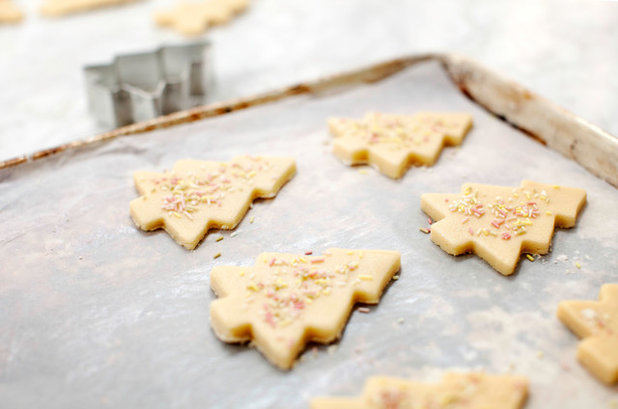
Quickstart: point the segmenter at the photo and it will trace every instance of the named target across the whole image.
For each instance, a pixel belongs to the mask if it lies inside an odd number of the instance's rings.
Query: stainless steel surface
[[[151,119],[195,106],[204,104],[212,86],[212,69],[210,59],[210,42],[163,46],[154,51],[121,55],[116,57],[111,65],[92,65],[84,67],[90,112],[105,126],[113,128]]]
[[[305,408],[310,396],[358,394],[367,376],[381,374],[435,379],[443,369],[482,367],[491,372],[514,371],[531,379],[531,397],[527,409],[606,407],[617,392],[594,380],[574,359],[578,340],[554,316],[560,299],[595,298],[602,283],[617,280],[618,255],[618,191],[575,163],[522,134],[468,100],[453,85],[437,63],[423,63],[372,85],[364,85],[339,93],[294,97],[227,115],[66,152],[0,171],[0,206],[2,210],[0,256],[0,320],[0,401],[9,408],[44,407],[228,408]],[[261,251],[320,252],[331,246],[394,249],[402,252],[402,277],[387,289],[379,305],[368,314],[353,313],[337,347],[309,348],[292,372],[279,372],[252,348],[222,344],[208,327],[208,305],[214,297],[209,288],[209,272],[214,265],[249,265]],[[514,277],[502,277],[476,256],[450,257],[417,230],[427,222],[418,202],[421,192],[457,192],[464,181],[516,185],[524,178],[586,188],[589,200],[575,228],[556,232],[551,253],[532,263],[523,258]],[[259,201],[237,229],[237,237],[225,232],[221,243],[212,232],[194,252],[186,251],[163,232],[142,233],[133,226],[128,214],[128,202],[137,196],[130,177],[134,170],[170,168],[177,159],[189,157],[223,161],[242,153],[295,156],[299,171],[274,200]],[[420,110],[461,110],[473,113],[476,125],[459,149],[446,149],[434,168],[412,168],[401,181],[393,181],[368,168],[368,175],[342,165],[330,152],[326,119],[332,115],[356,117],[372,110],[408,113]]]

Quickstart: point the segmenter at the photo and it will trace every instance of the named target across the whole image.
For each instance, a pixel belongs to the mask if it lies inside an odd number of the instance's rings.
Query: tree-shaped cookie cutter
[[[111,64],[91,65],[84,67],[86,80],[89,106],[92,113],[102,125],[114,128],[150,119],[199,105],[205,100],[212,85],[209,41],[182,45],[163,46],[154,51],[121,55],[117,56]]]

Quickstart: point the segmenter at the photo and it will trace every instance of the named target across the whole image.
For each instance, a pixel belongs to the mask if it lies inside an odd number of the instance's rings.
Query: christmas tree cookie
[[[118,5],[138,1],[136,0],[44,0],[41,9],[41,14],[51,17],[55,17],[73,13],[82,12],[97,8]]]
[[[155,14],[155,20],[158,25],[163,26],[169,26],[184,35],[199,35],[211,26],[225,23],[248,7],[249,0],[202,0],[200,1],[181,1],[171,9],[162,11]]]
[[[581,189],[545,184],[529,181],[523,181],[520,187],[507,187],[468,183],[463,185],[461,194],[445,194],[435,193],[421,195],[421,209],[436,221],[431,227],[431,240],[452,256],[473,252],[486,261],[501,274],[508,275],[513,273],[522,252],[537,254],[544,254],[548,252],[555,226],[567,228],[575,225],[576,219],[586,200],[586,192]]]
[[[16,23],[20,22],[23,18],[23,14],[19,8],[10,0],[0,0],[0,24],[7,23]]]
[[[402,115],[375,113],[369,113],[359,120],[340,118],[332,118],[328,121],[330,132],[335,138],[333,142],[333,153],[347,165],[370,164],[384,174],[392,178],[401,178],[411,164],[430,165],[435,163],[444,145],[459,145],[473,124],[471,115],[463,113],[440,113],[420,112],[413,115]]]
[[[282,369],[288,369],[292,367],[297,356],[304,348],[307,342],[329,343],[340,337],[355,302],[377,304],[384,288],[400,267],[400,254],[396,251],[329,249],[320,256],[312,256],[276,253],[261,253],[252,267],[223,266],[214,268],[211,273],[211,286],[219,298],[211,303],[211,324],[216,335],[224,342],[238,342],[251,341],[273,364]]]
[[[564,324],[579,337],[583,338],[577,349],[577,356],[581,363],[596,377],[605,383],[610,384],[618,382],[618,284],[606,284],[601,287],[599,301],[564,301],[559,304],[557,315]]]
[[[459,373],[451,372],[445,374],[441,382],[435,384],[382,376],[369,378],[365,385],[364,392],[360,397],[348,398],[339,397],[325,398],[316,398],[311,401],[310,409],[468,409],[518,409],[523,407],[527,398],[528,382],[526,378],[510,375],[491,375],[483,373]]]
[[[280,189],[295,174],[295,162],[293,158],[239,156],[228,162],[189,160],[177,161],[171,172],[162,173],[143,171],[134,172],[134,181],[137,189],[141,196],[130,203],[130,214],[136,225],[143,230],[149,231],[161,228],[165,229],[178,243],[189,249],[194,249],[210,228],[233,229],[239,223],[255,198],[273,198]]]

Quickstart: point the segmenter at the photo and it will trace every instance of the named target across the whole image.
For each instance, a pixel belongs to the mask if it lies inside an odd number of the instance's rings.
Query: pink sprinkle
[[[265,322],[272,326],[273,327],[277,326],[276,325],[274,321],[274,317],[272,313],[273,312],[267,311],[265,317]]]
[[[272,313],[269,309],[268,304],[264,303],[263,306],[263,307],[265,311],[265,316],[264,318],[265,322],[274,327],[276,326],[274,319],[274,315]]]
[[[273,266],[275,264],[276,260],[276,258],[272,258],[269,263],[269,266]]]
[[[323,258],[316,258],[311,260],[311,264],[315,264],[324,262],[326,260]]]
[[[314,253],[311,251],[307,251],[303,254],[307,255],[311,255]]]
[[[428,223],[430,226],[433,222],[434,221],[430,218],[427,218]]]
[[[465,217],[462,221],[461,223],[464,224],[468,221],[469,221],[470,218],[469,217]]]
[[[369,313],[371,310],[367,307],[359,307],[357,310],[358,312],[363,313]]]
[[[470,227],[469,227],[468,231],[470,235],[474,235],[474,232],[472,228]]]
[[[507,240],[508,240],[512,237],[511,236],[510,234],[505,232],[505,233],[502,234],[502,239]]]

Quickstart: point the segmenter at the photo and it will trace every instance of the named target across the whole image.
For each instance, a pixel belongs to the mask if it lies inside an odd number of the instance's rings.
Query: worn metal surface
[[[509,80],[502,77],[466,57],[446,54],[440,57],[454,82],[470,97],[493,113],[522,129],[544,144],[579,163],[591,172],[618,188],[618,138],[542,97]]]
[[[593,125],[560,107],[464,56],[453,54],[423,54],[392,60],[361,69],[334,75],[234,101],[200,107],[128,126],[87,139],[73,142],[26,156],[10,159],[0,163],[0,169],[86,145],[111,139],[119,136],[140,133],[193,121],[279,100],[296,94],[331,92],[335,89],[355,86],[359,84],[375,82],[392,75],[412,65],[429,60],[439,61],[444,67],[453,82],[467,95],[489,111],[525,131],[534,138],[581,164],[592,173],[618,187],[618,138]]]
[[[443,370],[481,368],[494,372],[513,371],[531,378],[531,397],[527,409],[606,407],[617,392],[597,382],[575,361],[576,339],[555,317],[556,304],[562,299],[595,298],[602,283],[617,280],[618,260],[618,191],[573,162],[505,124],[463,96],[435,61],[408,67],[379,82],[333,92],[294,96],[247,110],[138,135],[119,137],[0,170],[0,260],[0,400],[6,407],[89,408],[190,408],[195,407],[304,408],[312,395],[358,394],[366,377],[377,374],[434,378]],[[214,265],[249,265],[261,251],[320,252],[331,246],[394,249],[402,252],[401,278],[388,288],[379,305],[368,314],[353,313],[337,347],[310,349],[291,372],[278,372],[252,348],[222,344],[210,331],[207,306],[214,297],[209,288],[209,272]],[[532,263],[523,259],[514,277],[502,277],[476,256],[450,257],[417,230],[427,222],[418,202],[422,192],[455,192],[465,180],[515,186],[522,178],[587,188],[588,203],[574,229],[556,231],[552,253]],[[237,236],[214,242],[218,234],[210,234],[194,252],[186,251],[163,232],[142,233],[132,225],[127,205],[136,195],[130,176],[134,170],[170,168],[175,160],[188,157],[223,161],[240,153],[290,155],[297,159],[298,173],[273,200],[259,201],[239,227]],[[326,119],[331,115],[357,117],[371,110],[407,113],[422,110],[464,110],[473,113],[476,124],[460,149],[447,149],[431,169],[412,168],[400,182],[391,180],[370,169],[365,175],[343,165],[330,153]]]

